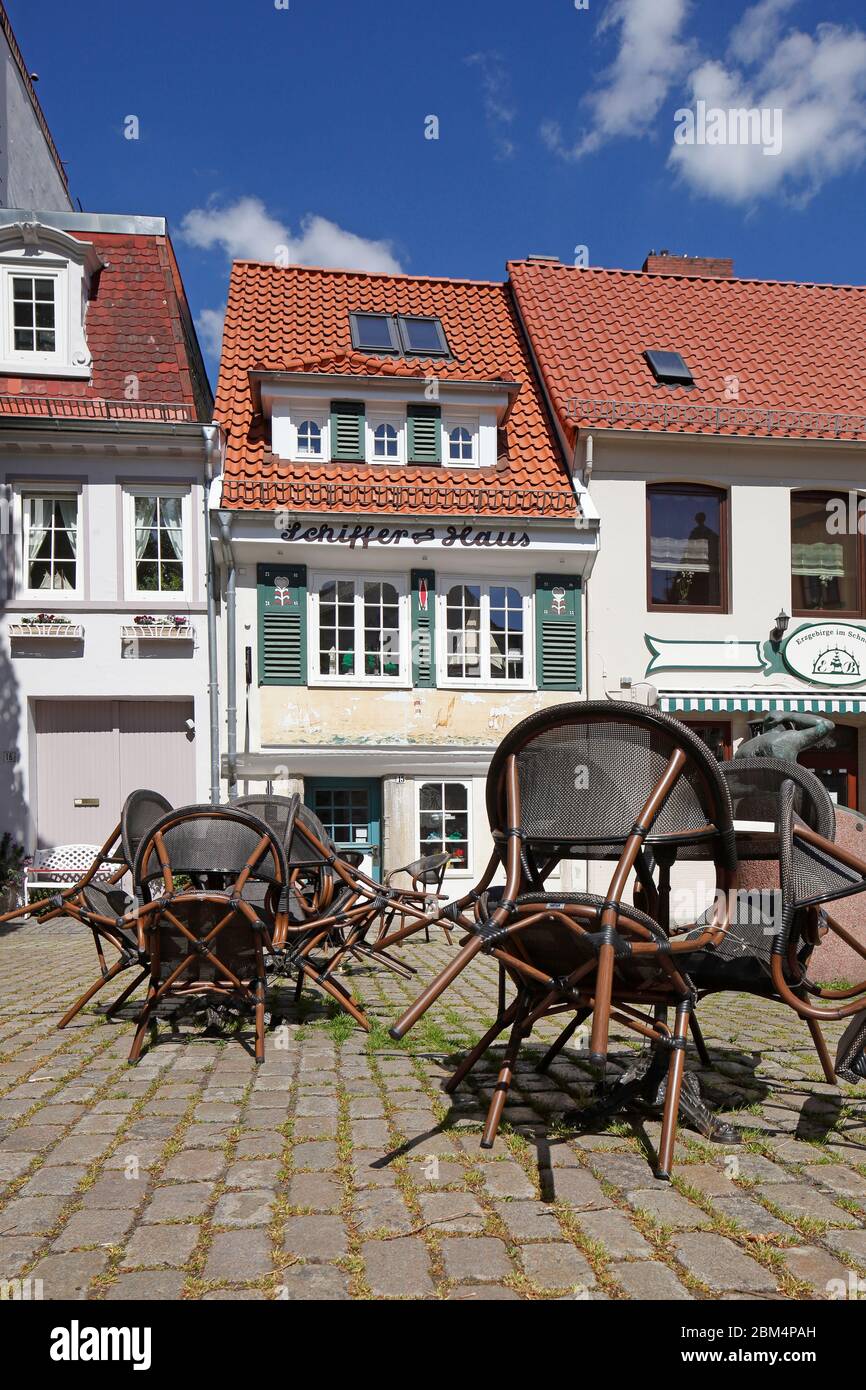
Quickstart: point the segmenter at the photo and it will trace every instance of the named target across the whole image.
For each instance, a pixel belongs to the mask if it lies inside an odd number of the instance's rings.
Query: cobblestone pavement
[[[352,1298],[825,1299],[866,1275],[866,1089],[825,1085],[805,1026],[784,1009],[739,996],[722,996],[700,1010],[715,1069],[702,1074],[706,1096],[742,1130],[742,1146],[718,1147],[681,1131],[673,1183],[654,1182],[644,1150],[659,1134],[655,1122],[613,1125],[605,1134],[575,1138],[556,1131],[555,1116],[591,1089],[585,1053],[570,1045],[545,1077],[533,1070],[552,1025],[526,1048],[506,1112],[507,1122],[492,1153],[479,1149],[479,1130],[500,1052],[478,1068],[452,1105],[439,1088],[455,1061],[493,1019],[496,977],[492,961],[475,962],[400,1046],[388,1039],[386,1027],[449,956],[443,938],[410,946],[404,956],[419,972],[412,982],[366,966],[354,970],[351,983],[376,1022],[369,1039],[310,992],[269,1038],[266,1063],[257,1068],[241,1042],[166,1026],[136,1069],[125,1066],[132,1024],[107,1022],[93,1009],[59,1033],[53,1024],[95,971],[90,935],[70,922],[28,926],[0,934],[0,1279],[39,1279],[46,1299],[347,1299]],[[634,1056],[616,1034],[617,1063]],[[839,1025],[826,1029],[834,1049]]]

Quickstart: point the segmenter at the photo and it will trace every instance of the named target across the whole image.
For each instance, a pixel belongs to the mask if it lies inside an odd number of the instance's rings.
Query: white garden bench
[[[25,866],[23,882],[24,906],[28,905],[33,888],[71,885],[77,882],[88,870],[99,853],[101,846],[88,844],[72,844],[35,851],[31,865]],[[95,874],[96,880],[108,880],[116,870],[118,866],[104,861]]]

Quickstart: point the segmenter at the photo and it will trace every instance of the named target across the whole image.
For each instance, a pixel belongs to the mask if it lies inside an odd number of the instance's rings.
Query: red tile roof
[[[768,437],[866,439],[866,288],[571,267],[555,262],[520,262],[508,266],[517,305],[552,403],[571,442],[578,428],[605,428]],[[642,354],[647,348],[679,352],[693,372],[695,387],[658,386]]]
[[[372,513],[399,511],[408,515],[576,515],[577,504],[514,312],[509,287],[495,283],[325,270],[240,261],[232,268],[215,414],[228,433],[223,505],[236,508]],[[519,387],[500,437],[497,465],[463,470],[447,466],[372,466],[341,463],[299,464],[277,458],[270,452],[267,425],[257,410],[250,373],[254,371],[408,378],[438,377],[442,382],[509,381]],[[353,350],[349,314],[353,311],[440,317],[452,353],[451,358],[379,358]]]
[[[76,418],[115,417],[153,419],[155,403],[169,407],[167,418],[211,420],[212,398],[169,236],[84,231],[65,227],[69,234],[94,245],[107,265],[93,277],[85,322],[86,337],[93,361],[92,380],[84,381],[54,377],[0,375],[0,415],[46,415]],[[129,376],[137,377],[138,401],[127,400]]]

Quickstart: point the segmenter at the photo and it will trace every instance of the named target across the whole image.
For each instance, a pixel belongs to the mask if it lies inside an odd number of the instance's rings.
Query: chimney
[[[674,254],[665,249],[657,253],[653,250],[648,254],[642,267],[642,271],[647,273],[712,278],[734,278],[734,264],[732,258],[715,258]]]

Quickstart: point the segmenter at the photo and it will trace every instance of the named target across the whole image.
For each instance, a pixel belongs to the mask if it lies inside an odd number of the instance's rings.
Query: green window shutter
[[[441,462],[441,432],[440,421],[441,411],[439,406],[427,404],[409,404],[407,412],[408,436],[408,463],[429,464]]]
[[[260,564],[257,568],[258,614],[258,669],[260,685],[305,685],[307,652],[307,566]]]
[[[358,461],[365,459],[365,407],[363,402],[351,401],[332,401],[331,406],[331,457],[336,460]]]
[[[535,603],[537,688],[545,690],[580,690],[582,670],[581,635],[581,579],[566,575],[540,574],[536,576]]]
[[[414,687],[436,687],[435,634],[435,571],[413,569],[411,573],[412,657],[412,677]]]

